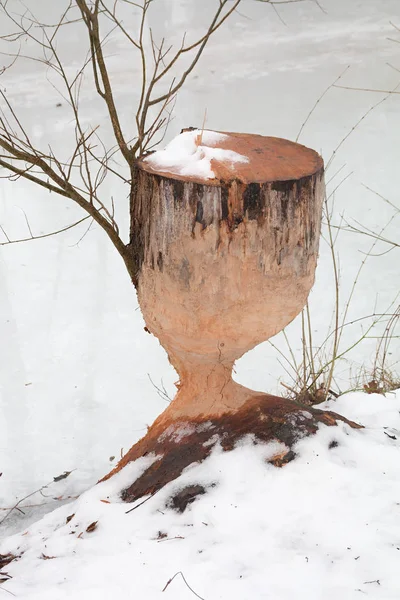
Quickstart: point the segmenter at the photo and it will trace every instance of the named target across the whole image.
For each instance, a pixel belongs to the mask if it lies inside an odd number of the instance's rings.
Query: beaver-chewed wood
[[[234,362],[247,351],[276,334],[292,321],[304,306],[313,283],[318,251],[324,187],[323,159],[314,151],[287,140],[250,134],[186,132],[185,145],[189,141],[190,156],[214,156],[205,176],[182,175],[180,158],[173,154],[172,163],[153,156],[137,162],[131,198],[131,236],[129,248],[134,266],[139,301],[148,330],[159,338],[179,376],[177,395],[141,440],[122,459],[113,473],[137,458],[154,453],[161,456],[142,476],[124,491],[123,498],[128,501],[150,494],[177,477],[185,467],[206,457],[216,443],[229,450],[246,434],[258,442],[282,441],[288,450],[273,459],[276,466],[283,465],[295,457],[293,447],[299,436],[314,433],[321,422],[330,425],[343,418],[248,389],[231,379]]]
[[[135,265],[139,302],[149,331],[158,337],[180,377],[178,395],[167,410],[171,417],[216,414],[237,409],[250,398],[251,391],[232,382],[231,373],[234,362],[247,351],[274,335],[289,323],[303,308],[313,282],[318,252],[324,184],[322,158],[314,151],[286,140],[255,135],[227,133],[221,137],[218,147],[241,155],[245,160],[232,163],[212,160],[211,164],[215,177],[211,179],[188,176],[156,167],[157,161],[139,160],[131,206],[131,239],[130,248]]]

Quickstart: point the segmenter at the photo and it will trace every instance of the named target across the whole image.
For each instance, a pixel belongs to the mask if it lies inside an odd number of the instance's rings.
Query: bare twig
[[[0,585],[0,590],[6,592],[11,595],[15,597],[16,597],[16,594],[15,594],[9,590],[8,590],[5,588],[1,586]]]
[[[0,246],[2,246],[24,242],[50,237],[66,231],[75,227],[90,218],[89,215],[76,222],[61,229],[48,233],[34,236],[30,230],[31,236],[26,238],[21,238],[14,240],[9,239],[3,227],[1,225],[0,227],[8,240],[5,242],[0,242]]]
[[[34,495],[38,493],[42,493],[43,490],[48,488],[51,485],[57,482],[57,478],[53,478],[50,482],[44,485],[32,492],[22,498],[16,502],[16,504],[11,507],[6,514],[0,521],[0,525],[4,523],[4,522],[10,515],[14,510],[18,510],[18,508],[21,504],[23,502]],[[69,475],[63,475],[63,478],[67,477]],[[71,472],[66,472],[69,474],[73,471],[69,471]]]
[[[162,388],[161,388],[154,383],[149,373],[148,372],[148,377],[151,383],[157,391],[158,395],[164,400],[169,403],[173,400],[169,397],[169,396],[163,384],[162,379],[161,382]]]
[[[347,66],[342,72],[334,81],[333,83],[328,86],[325,90],[318,98],[311,109],[307,116],[305,120],[302,124],[298,133],[296,137],[296,142],[298,141],[303,130],[314,112],[321,101],[331,88],[335,86],[336,82],[340,80],[348,70],[351,66]]]
[[[198,62],[212,34],[224,23],[240,4],[241,0],[235,0],[230,8],[223,13],[228,4],[228,0],[220,0],[216,11],[206,32],[201,38],[189,45],[185,45],[185,35],[181,47],[164,67],[160,68],[170,49],[164,50],[164,42],[163,40],[156,51],[154,40],[152,39],[154,66],[153,74],[147,85],[145,80],[142,86],[141,98],[136,116],[138,132],[138,139],[132,148],[133,153],[139,152],[141,154],[145,153],[146,148],[144,144],[144,139],[148,114],[151,107],[169,100],[174,97],[184,84],[187,78],[193,70]],[[177,80],[174,76],[167,92],[159,95],[153,95],[157,84],[165,78],[183,55],[197,49],[192,60]],[[142,62],[143,78],[145,78],[145,64],[142,51]],[[144,3],[143,12],[143,19],[148,6],[148,1]]]
[[[332,261],[335,288],[334,319],[335,317],[334,328],[334,336],[332,352],[332,360],[325,383],[325,389],[329,390],[332,383],[336,360],[338,354],[340,338],[339,323],[340,300],[339,295],[339,290],[340,286],[339,281],[338,263],[333,239],[331,223],[331,217],[328,208],[327,202],[329,201],[325,197],[325,210],[328,227],[329,245]]]
[[[141,506],[149,500],[156,494],[158,490],[157,490],[151,494],[142,501],[136,505],[132,508],[125,512],[125,514],[128,514],[135,510]],[[122,454],[121,457],[122,459]]]
[[[399,95],[400,91],[390,90],[382,90],[378,89],[362,88],[349,86],[337,85],[335,84],[331,87],[356,91],[371,92],[389,94],[387,95],[395,94]]]
[[[168,580],[165,586],[162,591],[163,592],[165,591],[175,578],[176,576],[180,575],[182,578],[185,584],[188,588],[195,596],[201,600],[205,600],[204,599],[194,591],[188,583],[182,571],[179,571]]]
[[[32,60],[46,68],[48,84],[59,94],[72,114],[75,140],[70,157],[66,160],[57,157],[50,147],[45,152],[37,147],[4,90],[0,90],[3,110],[0,106],[0,167],[6,170],[8,179],[25,179],[49,191],[74,201],[103,229],[123,259],[133,282],[136,283],[136,274],[129,246],[120,237],[120,228],[116,220],[114,200],[101,198],[100,189],[107,175],[114,175],[131,186],[131,195],[136,182],[136,159],[163,139],[171,118],[176,95],[197,64],[212,35],[221,27],[238,6],[242,0],[219,0],[207,30],[195,40],[187,43],[185,34],[180,46],[174,52],[164,39],[157,43],[150,30],[151,54],[154,64],[150,70],[146,35],[147,15],[154,0],[131,1],[117,0],[111,5],[103,0],[69,0],[57,23],[47,23],[39,21],[28,7],[19,16],[10,10],[7,0],[0,0],[0,11],[9,21],[13,30],[0,38],[11,46],[9,69],[18,60]],[[137,83],[140,94],[136,115],[137,134],[131,137],[123,129],[105,48],[106,41],[113,32],[123,37],[140,56],[142,73]],[[93,71],[94,89],[105,105],[116,144],[110,149],[102,142],[98,126],[85,126],[79,111],[79,98],[84,75],[89,67]],[[86,32],[87,54],[74,76],[69,76],[58,50],[58,35],[63,27],[79,22]],[[133,34],[131,25],[122,22],[117,10],[120,3],[129,4],[140,11],[139,31]],[[6,243],[14,243],[55,235],[58,231],[40,236],[30,235],[19,240],[10,240],[2,227]],[[20,52],[27,40],[39,51],[31,54]],[[130,174],[125,177],[117,158],[122,156]],[[192,55],[180,72],[176,72],[183,58]]]
[[[387,100],[392,94],[394,92],[400,87],[400,83],[398,83],[391,92],[386,94],[383,98],[369,108],[358,120],[355,124],[342,139],[333,151],[331,156],[327,163],[326,168],[328,169],[335,157],[338,151],[341,147],[352,134],[371,112],[372,112],[379,106]]]

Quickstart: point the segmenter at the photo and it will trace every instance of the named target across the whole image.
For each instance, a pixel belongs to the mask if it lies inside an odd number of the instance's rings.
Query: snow
[[[167,172],[172,174],[203,179],[211,179],[215,178],[215,174],[212,169],[211,160],[217,160],[220,162],[232,164],[236,162],[249,162],[248,158],[234,151],[216,147],[217,144],[227,138],[227,135],[211,131],[195,129],[196,130],[183,132],[172,140],[163,150],[156,151],[143,160],[159,172]]]
[[[90,488],[146,430],[165,405],[147,376],[173,396],[177,377],[157,340],[147,333],[125,268],[107,239],[93,226],[84,238],[86,225],[35,243],[0,248],[0,492],[0,508],[7,507],[68,469],[72,475],[35,495],[23,514],[14,511],[2,526],[1,552],[26,548],[24,558],[4,569],[14,578],[2,587],[24,598],[50,599],[195,598],[179,575],[162,594],[161,589],[178,570],[203,598],[294,600],[330,598],[400,598],[397,571],[399,551],[398,424],[399,398],[348,393],[330,407],[368,426],[364,431],[350,431],[344,426],[322,428],[314,440],[300,441],[298,459],[280,471],[263,463],[268,449],[245,444],[228,455],[216,454],[126,516],[129,507],[116,501],[122,479]],[[278,9],[286,25],[265,4],[249,0],[220,28],[177,101],[167,140],[191,124],[201,124],[207,108],[207,129],[248,132],[295,139],[307,115],[324,90],[350,65],[341,83],[353,87],[392,89],[398,84],[399,46],[387,39],[397,36],[390,22],[400,25],[399,0],[322,0],[325,14],[312,2],[282,4]],[[397,203],[399,96],[392,95],[365,118],[341,147],[327,177],[331,193],[345,175],[352,174],[335,192],[335,213],[375,229],[390,220],[390,208],[365,189],[364,184]],[[74,131],[68,107],[38,70],[35,62],[18,72],[6,71],[1,79],[22,115],[32,140],[61,153]],[[20,180],[12,183],[0,180],[0,223],[14,237],[27,236],[23,208],[35,233],[47,233],[83,217],[76,206]],[[326,161],[350,129],[384,95],[332,88],[321,100],[298,140],[322,153]],[[386,309],[399,289],[398,252],[379,244],[363,270],[348,315],[349,321]],[[184,30],[189,40],[204,29],[216,0],[158,0],[149,15],[155,36],[175,32],[178,47]],[[111,36],[107,43],[107,58],[124,126],[131,123],[138,96],[139,63]],[[265,343],[241,359],[236,368],[238,381],[255,389],[281,393],[283,371],[272,348]],[[332,272],[328,247],[322,242],[315,286],[310,299],[316,345],[327,336],[326,324],[332,321]],[[366,237],[347,234],[338,237],[342,306],[370,242]],[[179,486],[191,480],[217,484],[181,516],[164,507],[168,496]],[[83,123],[98,127],[109,147],[114,144],[103,103],[83,83],[80,99]],[[349,367],[356,374],[373,361],[376,339],[370,338],[343,359],[336,379],[341,390],[350,388]],[[110,176],[104,183],[104,198],[113,198],[124,234],[128,222],[127,187]],[[82,32],[69,25],[61,49],[73,77],[80,59]],[[56,22],[59,5],[51,0],[26,0],[25,4],[43,12],[45,22]],[[343,331],[343,347],[351,345],[359,335],[363,320]],[[299,357],[301,330],[297,321],[286,331]],[[82,493],[81,497],[34,524],[45,512]],[[64,519],[77,510],[76,533],[71,535]],[[128,480],[144,466],[138,463],[120,474]],[[398,224],[395,220],[385,233],[396,241]],[[98,528],[89,535],[84,528],[99,519]],[[157,541],[158,530],[167,532],[168,539]],[[10,11],[20,11],[15,0],[9,0]],[[339,446],[326,450],[334,439]]]
[[[314,437],[301,439],[296,446],[297,459],[280,469],[265,462],[282,450],[282,444],[254,445],[251,438],[243,439],[231,453],[215,449],[203,463],[192,465],[177,479],[143,503],[123,504],[117,494],[156,459],[148,456],[129,465],[113,478],[90,489],[73,502],[56,510],[22,532],[7,539],[0,546],[0,553],[22,553],[22,557],[3,569],[13,577],[2,587],[25,600],[73,600],[144,598],[151,600],[170,598],[186,600],[195,597],[179,575],[163,590],[175,573],[181,572],[194,592],[204,599],[239,600],[258,598],[286,600],[357,599],[365,595],[374,599],[395,600],[400,594],[398,567],[400,548],[400,481],[398,477],[400,453],[400,391],[386,396],[351,393],[323,406],[354,418],[365,425],[365,429],[356,430],[343,423],[333,427],[322,426]],[[202,485],[206,490],[181,515],[169,506],[171,495],[193,483]],[[85,530],[96,520],[97,524],[92,533]]]
[[[158,341],[144,331],[144,323],[125,267],[107,238],[95,225],[86,233],[85,223],[63,234],[31,243],[0,247],[0,341],[0,381],[0,508],[10,506],[63,471],[76,469],[69,478],[51,487],[56,497],[75,496],[96,482],[139,437],[166,405],[148,379],[174,396],[177,377]],[[399,69],[399,45],[388,40],[396,34],[389,22],[400,23],[400,3],[396,0],[379,3],[374,0],[323,0],[324,14],[313,2],[283,4],[278,9],[287,26],[282,24],[271,7],[253,0],[244,0],[239,10],[220,28],[179,96],[165,141],[174,138],[183,127],[202,124],[207,108],[207,130],[250,132],[294,140],[316,100],[349,64],[343,85],[392,90],[398,84],[398,74],[388,63]],[[328,181],[343,167],[327,188],[331,193],[345,175],[352,174],[335,192],[335,215],[360,221],[373,230],[387,222],[392,213],[389,206],[365,189],[363,183],[394,202],[398,201],[397,171],[400,159],[398,95],[392,96],[369,114],[342,146],[327,176]],[[69,159],[68,139],[74,138],[72,116],[67,104],[48,83],[46,71],[42,74],[37,63],[29,62],[2,74],[2,83],[19,109],[27,132],[38,143]],[[56,230],[84,216],[78,207],[21,180],[12,183],[0,179],[0,224],[14,237],[28,236],[22,207],[35,234]],[[333,88],[322,98],[298,141],[321,152],[326,161],[349,130],[382,95]],[[365,315],[386,310],[399,288],[398,250],[382,255],[388,246],[378,245],[361,273],[347,318],[351,322]],[[149,14],[155,38],[168,34],[179,47],[183,30],[191,40],[205,28],[216,0],[157,0]],[[124,128],[133,123],[132,110],[137,105],[140,65],[114,35],[107,39],[107,58]],[[236,380],[250,388],[282,394],[281,379],[290,385],[276,351],[266,342],[244,356],[236,365]],[[329,248],[322,239],[315,285],[310,298],[315,346],[326,338],[335,301]],[[342,309],[358,269],[371,243],[366,237],[342,233],[338,241]],[[352,388],[351,376],[372,364],[376,342],[371,336],[342,359],[335,376],[339,390]],[[79,98],[83,123],[96,127],[109,148],[116,144],[107,124],[106,109],[84,80]],[[127,186],[109,174],[101,190],[106,203],[112,196],[121,231],[126,240],[129,217]],[[83,32],[69,25],[60,48],[72,78],[82,56]],[[7,530],[15,532],[60,502],[35,496],[33,504],[47,503],[7,519]],[[51,0],[27,0],[24,4],[42,12],[44,22],[56,22],[59,6]],[[342,349],[354,344],[367,321],[358,321],[343,330]],[[301,359],[301,327],[297,319],[286,331],[296,356]],[[398,226],[397,219],[385,233],[396,241]],[[22,12],[16,0],[9,0],[10,11]],[[394,361],[400,345],[398,339],[391,350]],[[280,337],[272,342],[287,353]]]

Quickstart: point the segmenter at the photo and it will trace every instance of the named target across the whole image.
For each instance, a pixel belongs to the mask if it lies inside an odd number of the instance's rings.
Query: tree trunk
[[[140,305],[149,331],[158,337],[179,375],[178,393],[167,409],[158,418],[145,437],[130,450],[113,472],[144,454],[155,452],[163,456],[123,493],[123,497],[130,501],[155,491],[174,478],[190,463],[203,459],[219,441],[226,450],[247,433],[262,441],[278,440],[284,443],[286,450],[274,462],[280,465],[293,458],[292,446],[299,437],[315,432],[319,422],[334,426],[341,417],[245,388],[232,380],[232,369],[235,361],[247,351],[281,331],[303,308],[313,283],[318,251],[324,186],[322,158],[312,150],[285,140],[254,135],[229,133],[221,137],[217,147],[246,157],[241,161],[211,160],[214,179],[180,175],[179,165],[160,168],[153,159],[139,161],[131,208],[131,250]]]

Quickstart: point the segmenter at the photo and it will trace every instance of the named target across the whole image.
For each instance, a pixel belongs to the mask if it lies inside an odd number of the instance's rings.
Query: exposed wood
[[[180,377],[179,393],[167,411],[173,417],[214,414],[239,408],[254,393],[232,382],[231,373],[234,361],[256,345],[274,335],[290,322],[302,309],[314,280],[319,241],[322,203],[324,191],[322,159],[317,153],[303,146],[284,140],[247,134],[227,134],[217,145],[248,157],[248,163],[212,163],[215,174],[224,174],[224,179],[186,181],[167,173],[158,173],[145,161],[139,162],[131,208],[131,251],[135,266],[139,300],[147,328],[160,339]]]
[[[150,429],[147,435],[130,450],[112,473],[139,457],[152,452],[162,457],[123,493],[124,499],[130,501],[155,491],[179,475],[183,468],[206,457],[218,440],[224,449],[230,449],[242,435],[251,434],[259,441],[281,440],[287,448],[285,455],[275,457],[275,465],[283,465],[293,457],[292,447],[299,436],[313,434],[321,422],[333,426],[340,417],[245,388],[231,379],[234,361],[250,349],[279,332],[302,310],[313,283],[318,251],[324,184],[322,159],[316,152],[293,142],[256,135],[228,133],[222,140],[212,143],[247,157],[247,162],[212,161],[213,179],[179,176],[179,165],[157,170],[145,159],[137,163],[131,201],[131,241],[129,247],[138,289],[138,297],[148,330],[158,337],[179,375],[178,394]]]
[[[251,134],[227,132],[220,132],[228,137],[218,142],[218,148],[234,151],[249,158],[248,162],[225,163],[216,160],[212,160],[212,167],[215,174],[215,180],[210,180],[197,177],[182,176],[173,171],[162,171],[164,176],[186,182],[191,181],[203,184],[220,186],[221,182],[228,183],[234,181],[239,181],[245,184],[254,183],[268,183],[298,180],[316,174],[323,169],[323,160],[317,152],[302,145],[285,139]],[[139,168],[149,173],[160,174],[159,170],[142,160],[139,164]]]

